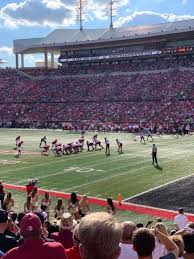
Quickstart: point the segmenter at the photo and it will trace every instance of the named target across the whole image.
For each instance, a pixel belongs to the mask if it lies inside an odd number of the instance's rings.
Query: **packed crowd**
[[[10,192],[5,195],[5,192],[2,181],[0,184],[0,199],[1,203],[0,216],[0,256],[4,259],[29,259],[33,258],[42,259],[133,259],[154,259],[165,258],[174,259],[178,258],[187,259],[194,258],[194,224],[189,222],[182,208],[179,209],[178,214],[174,219],[174,229],[170,231],[159,217],[156,222],[150,221],[144,226],[142,223],[137,223],[130,221],[119,223],[116,219],[115,215],[117,211],[111,198],[107,198],[107,205],[106,212],[100,212],[96,213],[92,212],[86,194],[79,199],[75,193],[72,193],[65,207],[62,199],[58,199],[53,211],[51,211],[52,201],[47,191],[42,199],[38,196],[38,190],[36,185],[37,181],[30,180],[26,187],[27,193],[23,211],[17,214],[14,208],[15,202]],[[118,206],[122,206],[121,199]]]
[[[194,82],[194,73],[190,71],[178,71],[144,75],[143,74],[129,75],[102,76],[98,77],[66,78],[58,78],[38,80],[32,80],[23,76],[18,74],[16,70],[2,70],[0,72],[0,127],[53,127],[51,126],[61,127],[63,123],[73,123],[74,127],[81,124],[86,128],[91,128],[93,123],[96,129],[101,123],[108,124],[113,124],[113,128],[117,124],[125,125],[130,123],[149,122],[159,123],[161,120],[165,123],[173,123],[179,121],[184,122],[193,120],[193,114],[194,104],[192,98]]]
[[[56,70],[57,69],[47,69],[49,70],[41,69],[34,69],[34,70],[26,68],[21,70],[33,76],[45,76],[43,75],[52,76],[54,75],[59,76],[64,75],[97,74],[115,72],[130,72],[141,71],[160,70],[181,67],[194,67],[194,61],[192,57],[188,58],[166,59],[162,58],[144,59],[118,61],[94,63],[84,63],[82,64],[76,63],[60,67]]]

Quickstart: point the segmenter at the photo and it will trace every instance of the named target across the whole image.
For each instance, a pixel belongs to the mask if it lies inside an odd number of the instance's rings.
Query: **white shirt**
[[[188,218],[183,214],[178,214],[180,215],[175,216],[174,220],[174,224],[178,226],[178,230],[183,229],[189,222]]]
[[[137,254],[133,249],[133,245],[131,244],[126,244],[120,243],[121,252],[119,257],[117,258],[120,259],[138,259],[138,255]]]
[[[155,248],[152,254],[153,259],[157,259],[166,254],[167,254],[167,252],[163,244],[159,242],[159,241],[156,237],[155,239]]]
[[[106,145],[109,144],[109,140],[107,139],[105,139],[105,143]]]

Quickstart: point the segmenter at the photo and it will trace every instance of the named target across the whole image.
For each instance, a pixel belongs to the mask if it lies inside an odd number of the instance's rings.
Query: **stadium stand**
[[[1,127],[61,127],[69,124],[73,128],[84,128],[89,129],[94,128],[111,127],[116,128],[119,124],[125,131],[129,124],[152,123],[152,124],[161,123],[169,125],[176,122],[186,123],[187,122],[192,122],[194,105],[192,100],[194,80],[194,72],[191,68],[193,64],[190,58],[179,61],[162,61],[155,64],[145,62],[135,66],[134,73],[128,72],[128,63],[124,63],[119,65],[114,65],[106,71],[106,64],[102,70],[97,66],[95,73],[83,74],[82,66],[77,67],[76,76],[71,76],[63,75],[63,69],[55,70],[47,70],[47,73],[40,69],[28,69],[25,73],[12,69],[0,69],[0,103]],[[25,76],[28,71],[33,79]],[[68,74],[73,73],[70,67]],[[187,70],[189,66],[192,70]],[[45,75],[41,78],[38,76]],[[111,70],[115,71],[110,73]]]

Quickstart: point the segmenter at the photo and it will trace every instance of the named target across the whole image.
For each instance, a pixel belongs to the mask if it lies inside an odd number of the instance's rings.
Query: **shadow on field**
[[[154,166],[157,170],[162,171],[164,169],[162,167],[158,165],[154,165]]]

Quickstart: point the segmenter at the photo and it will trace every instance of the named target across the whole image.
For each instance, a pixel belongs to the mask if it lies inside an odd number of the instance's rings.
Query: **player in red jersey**
[[[57,156],[59,156],[63,154],[62,145],[61,143],[57,144],[56,145],[55,151]]]
[[[46,145],[42,147],[43,149],[41,153],[41,155],[48,156],[49,155],[49,151],[50,147],[49,145]]]

